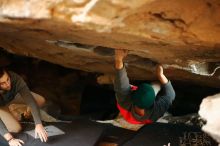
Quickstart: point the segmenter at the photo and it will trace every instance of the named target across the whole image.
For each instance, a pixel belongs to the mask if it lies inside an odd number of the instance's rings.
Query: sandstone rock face
[[[67,67],[92,72],[98,72],[108,74],[114,73],[114,48],[123,48],[129,50],[129,54],[126,60],[128,67],[129,76],[134,79],[155,79],[154,68],[155,64],[159,63],[163,65],[165,69],[165,73],[170,80],[181,80],[216,87],[220,87],[220,0],[128,0],[36,0],[0,0],[0,46],[11,53],[39,58],[54,63]]]
[[[215,139],[219,144],[219,146],[220,146],[220,122],[219,124],[220,118],[220,107],[219,109],[220,101],[220,94],[215,94],[217,95],[210,96],[204,99],[203,100],[200,106],[199,115],[207,121],[206,125],[203,126],[202,129]]]

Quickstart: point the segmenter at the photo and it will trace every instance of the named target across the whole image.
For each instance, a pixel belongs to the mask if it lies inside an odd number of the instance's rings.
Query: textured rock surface
[[[220,146],[220,122],[219,124],[220,118],[220,110],[219,106],[220,102],[220,94],[215,94],[217,95],[210,96],[204,99],[203,100],[200,106],[200,108],[199,113],[201,117],[207,121],[206,125],[203,126],[202,129],[215,139],[219,144],[219,146]]]
[[[220,4],[219,0],[132,0],[55,0],[46,0],[42,1],[36,0],[1,0],[0,5],[0,46],[10,52],[17,54],[39,58],[45,60],[68,67],[93,72],[99,72],[108,74],[113,72],[113,62],[114,48],[122,48],[130,50],[129,55],[126,61],[128,65],[129,76],[135,79],[155,79],[152,68],[154,68],[155,63],[162,63],[166,69],[165,72],[171,80],[181,80],[216,87],[220,87],[220,71],[218,69],[220,65]]]

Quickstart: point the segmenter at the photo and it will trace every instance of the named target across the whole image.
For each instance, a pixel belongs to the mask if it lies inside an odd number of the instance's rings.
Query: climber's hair
[[[3,76],[5,72],[8,72],[4,69],[6,68],[0,67],[0,78]]]

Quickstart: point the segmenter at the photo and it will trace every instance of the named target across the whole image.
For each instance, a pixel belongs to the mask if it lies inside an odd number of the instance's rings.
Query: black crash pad
[[[16,134],[16,138],[20,138],[21,139],[25,142],[24,146],[72,146],[92,146],[96,143],[106,127],[105,125],[94,122],[87,120],[75,120],[71,123],[50,123],[47,125],[53,125],[64,131],[67,134],[63,135],[49,137],[49,141],[46,143],[41,143],[39,139],[35,139],[27,134],[23,132],[17,135]],[[30,130],[34,129],[34,125],[32,124],[25,124],[25,129],[23,130]],[[1,136],[0,141],[0,146],[5,146],[6,141]]]
[[[110,125],[103,131],[103,133],[98,142],[98,143],[102,142],[113,143],[116,145],[120,145],[119,146],[133,138],[136,133],[135,131],[129,130],[122,128],[117,127]],[[98,146],[98,145],[99,144],[95,145]]]
[[[136,135],[130,140],[124,144],[122,145],[125,146],[162,146],[166,145],[167,146],[169,142],[171,146],[217,146],[217,143],[211,138],[206,134],[199,129],[201,128],[179,124],[169,124],[155,123],[150,125],[146,125],[140,129]]]

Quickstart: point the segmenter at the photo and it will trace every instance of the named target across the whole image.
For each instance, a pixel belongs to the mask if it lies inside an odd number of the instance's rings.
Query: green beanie
[[[131,97],[134,104],[135,105],[140,108],[142,109],[146,108],[150,108],[154,102],[155,98],[155,94],[154,90],[151,85],[144,83],[140,85],[139,85],[137,90],[136,90],[132,92],[132,96]]]

